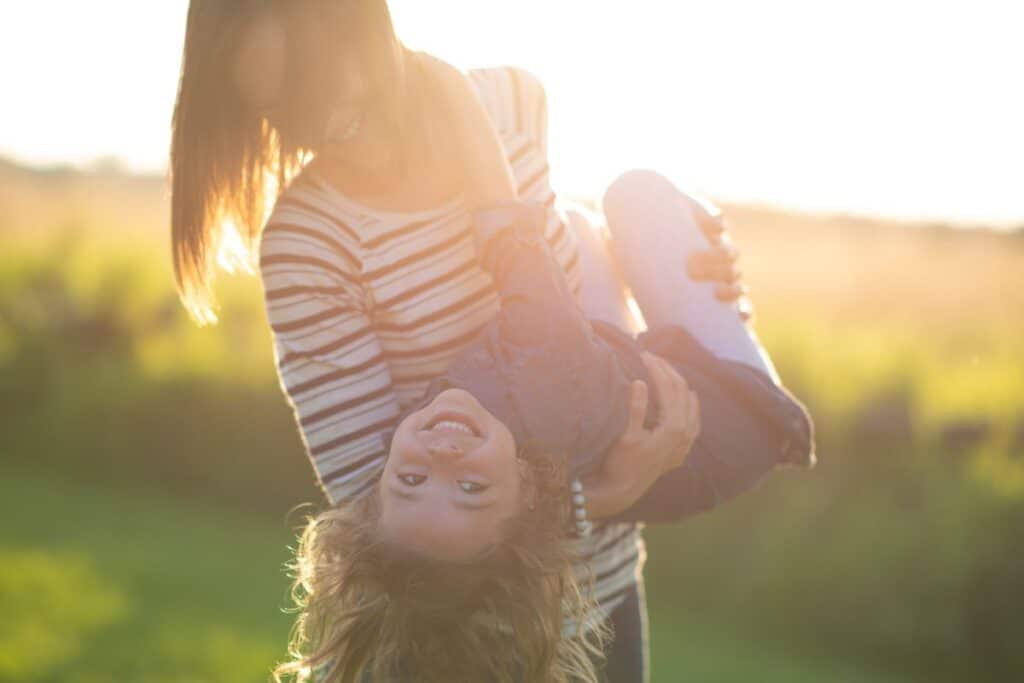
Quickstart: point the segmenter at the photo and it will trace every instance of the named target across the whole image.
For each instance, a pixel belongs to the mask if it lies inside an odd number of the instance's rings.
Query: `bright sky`
[[[1016,0],[885,0],[740,2],[736,0],[505,0],[390,0],[399,35],[413,48],[425,49],[464,68],[509,63],[525,67],[543,79],[549,96],[552,184],[561,193],[596,194],[621,170],[638,165],[656,168],[687,185],[723,200],[761,201],[797,208],[969,222],[1024,223],[1024,5]],[[187,0],[91,0],[0,0],[0,153],[26,161],[83,163],[100,156],[118,156],[137,169],[164,169]]]

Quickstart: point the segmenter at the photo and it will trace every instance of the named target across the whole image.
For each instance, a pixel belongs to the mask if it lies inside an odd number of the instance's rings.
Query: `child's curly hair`
[[[348,506],[331,508],[310,519],[302,535],[293,568],[292,596],[301,612],[291,634],[290,660],[274,669],[276,678],[344,683],[415,681],[425,682],[570,683],[597,681],[593,657],[599,660],[609,627],[593,623],[590,585],[582,588],[572,568],[572,554],[563,532],[569,511],[563,467],[552,457],[522,453],[529,467],[526,485],[534,487],[536,504],[505,525],[502,540],[482,558],[458,563],[429,558],[385,541],[378,530],[379,498],[376,485],[365,496]],[[567,617],[576,625],[571,633],[563,633]]]

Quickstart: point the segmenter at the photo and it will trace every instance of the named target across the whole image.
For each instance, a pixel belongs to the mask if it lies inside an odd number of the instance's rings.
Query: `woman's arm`
[[[393,427],[400,411],[390,374],[366,310],[354,259],[320,221],[292,209],[276,211],[264,231],[260,247],[260,271],[267,315],[272,331],[279,382],[293,411],[304,444],[321,487],[332,504],[348,503],[368,489],[383,467],[385,452],[383,437]]]
[[[508,66],[501,73],[507,82],[505,89],[511,92],[514,105],[509,112],[505,125],[517,131],[526,142],[525,148],[513,147],[507,151],[517,185],[517,199],[538,203],[544,207],[543,236],[550,246],[557,262],[565,273],[571,291],[576,295],[580,286],[581,270],[575,236],[559,206],[557,195],[550,182],[550,166],[548,154],[548,103],[546,91],[540,79],[528,70],[521,67]]]
[[[698,395],[701,411],[701,431],[682,465],[662,473],[652,485],[644,486],[644,473],[632,466],[638,461],[631,443],[643,440],[641,432],[632,421],[624,441],[612,449],[606,462],[607,471],[598,473],[590,483],[596,508],[595,517],[613,521],[671,522],[711,509],[750,489],[774,467],[781,464],[812,466],[815,460],[813,423],[804,406],[785,388],[774,383],[765,373],[743,364],[719,359],[681,328],[664,328],[648,336],[647,347],[667,360],[686,377],[687,385]],[[638,478],[642,494],[636,495]]]

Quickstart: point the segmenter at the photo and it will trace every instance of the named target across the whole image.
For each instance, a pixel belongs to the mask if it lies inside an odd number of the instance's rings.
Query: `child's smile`
[[[460,389],[449,389],[438,394],[430,404],[406,417],[396,431],[380,483],[382,530],[391,540],[443,559],[455,560],[472,558],[499,540],[499,529],[502,522],[519,514],[522,493],[520,461],[516,457],[515,441],[506,426],[484,409],[472,394]]]

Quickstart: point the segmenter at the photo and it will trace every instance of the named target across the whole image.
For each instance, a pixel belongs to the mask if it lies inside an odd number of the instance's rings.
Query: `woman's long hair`
[[[475,561],[455,563],[429,558],[387,542],[378,531],[379,499],[376,486],[356,503],[328,509],[310,520],[303,533],[294,564],[293,598],[301,611],[292,633],[291,660],[277,667],[274,677],[302,681],[312,678],[320,683],[363,683],[485,681],[493,683],[593,683],[608,627],[593,621],[592,576],[577,577],[563,530],[569,509],[564,479],[555,460],[542,456],[526,456],[530,474],[526,483],[536,491],[536,504],[505,526],[502,540],[493,551]],[[565,633],[567,615],[576,624],[573,632]]]
[[[409,100],[424,96],[406,76],[405,65],[415,61],[415,54],[407,50],[396,37],[386,0],[281,0],[266,2],[251,0],[190,0],[179,83],[173,118],[170,157],[172,255],[177,292],[189,313],[200,324],[217,321],[211,288],[217,251],[227,224],[234,226],[253,265],[270,192],[280,192],[316,152],[341,83],[343,60],[356,59],[370,81],[373,115],[389,122],[399,155],[414,136],[433,134],[429,123],[409,114]],[[272,107],[262,111],[244,98],[235,81],[238,53],[245,30],[263,18],[284,30],[283,77]],[[410,170],[404,154],[399,161],[404,176]]]

